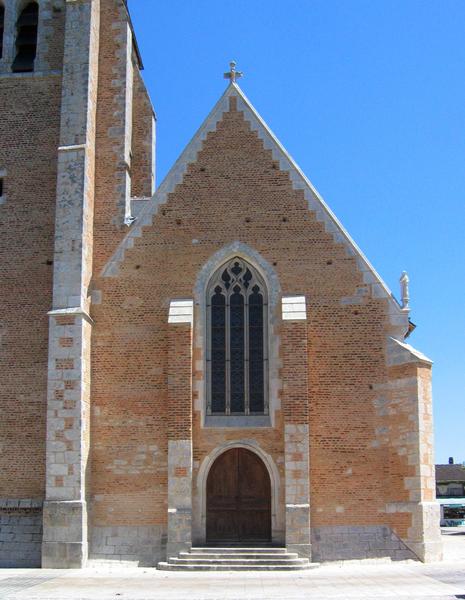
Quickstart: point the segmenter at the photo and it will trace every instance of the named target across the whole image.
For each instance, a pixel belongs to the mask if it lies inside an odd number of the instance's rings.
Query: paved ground
[[[310,571],[291,573],[168,573],[146,568],[104,568],[68,571],[9,569],[0,570],[0,598],[11,600],[207,600],[315,600],[332,599],[377,600],[385,598],[400,600],[446,600],[465,599],[465,531],[449,530],[444,534],[445,550],[445,562],[428,565],[418,563],[360,564],[326,565]]]

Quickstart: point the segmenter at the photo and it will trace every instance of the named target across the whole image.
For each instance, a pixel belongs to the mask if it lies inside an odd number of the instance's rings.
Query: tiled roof
[[[445,481],[443,482],[454,481],[465,481],[465,467],[460,464],[444,464],[435,466],[436,476],[436,481],[438,482]]]

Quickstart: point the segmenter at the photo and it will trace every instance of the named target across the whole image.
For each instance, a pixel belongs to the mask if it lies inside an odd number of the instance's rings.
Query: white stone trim
[[[252,415],[210,415],[206,414],[203,426],[210,428],[231,428],[238,429],[236,428],[244,429],[269,428],[272,426],[269,414],[259,415],[256,414]]]
[[[58,151],[64,151],[68,152],[71,151],[86,150],[87,146],[86,144],[76,144],[78,145],[74,145],[60,146],[58,147]]]
[[[242,111],[252,130],[256,131],[265,148],[271,150],[274,160],[278,161],[281,169],[288,172],[294,189],[303,190],[309,209],[315,213],[318,220],[323,223],[327,232],[331,233],[335,242],[344,245],[348,256],[355,256],[358,269],[362,273],[364,282],[369,288],[373,298],[386,298],[389,302],[391,324],[399,330],[399,337],[408,331],[408,310],[403,309],[390,290],[317,191],[266,124],[237,84],[232,82],[180,156],[154,195],[152,200],[132,227],[102,271],[102,276],[117,276],[119,265],[124,258],[125,249],[133,247],[135,238],[142,236],[142,227],[151,224],[160,204],[166,202],[168,194],[172,192],[177,184],[182,182],[188,164],[194,162],[207,134],[215,129],[224,112],[229,111],[229,97],[237,97],[237,109]]]
[[[57,309],[53,309],[47,313],[50,317],[69,316],[76,316],[84,318],[89,324],[93,325],[94,323],[93,319],[90,316],[87,311],[80,307],[70,307],[72,308]]]
[[[306,309],[306,300],[305,296],[283,296],[282,301],[282,320],[307,320]]]
[[[392,337],[389,337],[387,347],[387,362],[388,366],[402,365],[408,363],[424,363],[431,365],[433,361],[410,345],[404,342],[402,342]]]
[[[193,300],[179,299],[181,300],[171,300],[169,309],[168,322],[169,324],[178,323],[188,323],[192,325],[193,321]]]

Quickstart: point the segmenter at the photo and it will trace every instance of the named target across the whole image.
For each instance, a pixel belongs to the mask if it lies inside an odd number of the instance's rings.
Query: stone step
[[[240,559],[244,560],[253,559],[295,559],[299,558],[297,553],[288,553],[284,552],[280,553],[263,553],[249,552],[247,553],[243,552],[239,553],[217,552],[203,553],[183,551],[179,553],[179,558],[208,559],[210,560],[215,559]]]
[[[296,552],[287,552],[287,548],[279,547],[236,547],[194,547],[187,551],[182,551],[175,557],[169,557],[167,561],[158,563],[159,570],[184,571],[292,571],[314,568],[319,565],[310,562],[307,558],[300,558]]]
[[[173,564],[166,562],[162,562],[158,563],[158,569],[168,571],[263,571],[295,571],[309,569],[318,566],[317,563],[311,563],[307,561],[305,564],[293,565],[295,564],[277,565],[270,564],[264,565],[256,565],[244,564],[230,565],[202,563],[200,564]]]
[[[173,557],[168,560],[168,564],[185,565],[200,565],[204,564],[215,565],[241,565],[245,564],[250,566],[255,565],[267,565],[271,566],[280,565],[299,565],[308,564],[308,559],[290,558],[283,558],[279,559],[263,558],[254,559],[234,558],[197,558],[192,557],[182,558]]]
[[[197,553],[226,553],[230,554],[245,553],[252,553],[256,554],[261,553],[287,553],[287,549],[284,547],[275,547],[271,546],[255,547],[221,547],[211,546],[209,547],[192,547],[190,552]]]

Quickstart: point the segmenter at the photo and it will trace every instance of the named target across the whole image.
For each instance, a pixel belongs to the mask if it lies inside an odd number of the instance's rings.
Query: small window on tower
[[[0,172],[0,203],[1,205],[4,201],[4,178]]]
[[[37,2],[29,2],[19,16],[16,25],[16,55],[12,67],[12,72],[32,72],[34,69],[34,61],[36,56],[37,46],[38,16],[39,11]]]
[[[2,58],[3,54],[3,44],[4,24],[4,15],[5,11],[4,7],[0,2],[0,59]]]

